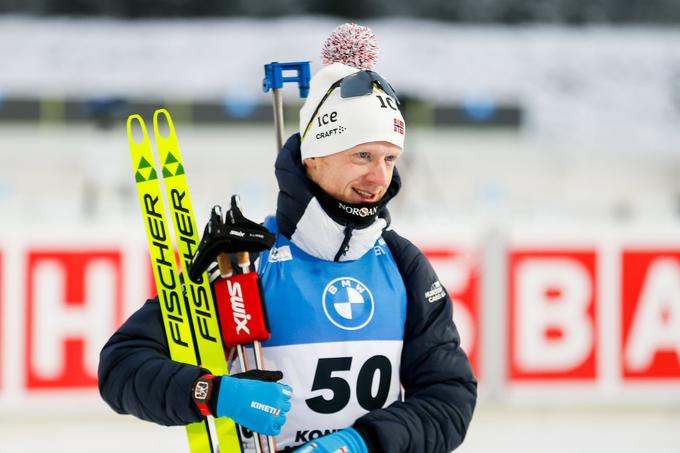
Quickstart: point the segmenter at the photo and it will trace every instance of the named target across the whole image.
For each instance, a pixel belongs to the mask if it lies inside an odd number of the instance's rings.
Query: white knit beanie
[[[353,24],[344,24],[337,28],[326,41],[322,53],[322,61],[326,66],[316,73],[310,81],[310,92],[300,112],[301,159],[325,156],[346,150],[360,144],[375,141],[386,141],[403,149],[405,133],[405,122],[395,99],[389,98],[385,92],[375,87],[370,95],[342,98],[340,87],[335,88],[323,103],[314,117],[312,115],[332,84],[343,78],[361,70],[371,69],[375,63],[377,47],[373,34],[370,29]]]

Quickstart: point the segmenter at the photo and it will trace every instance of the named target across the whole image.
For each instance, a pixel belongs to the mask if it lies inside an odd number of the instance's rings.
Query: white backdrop
[[[680,341],[679,337],[680,231],[677,216],[679,185],[677,62],[680,36],[675,30],[584,28],[580,29],[451,27],[439,23],[392,20],[371,23],[384,50],[377,69],[404,92],[434,101],[455,102],[494,100],[519,104],[527,116],[518,132],[409,129],[406,152],[399,165],[405,187],[392,206],[395,227],[426,249],[456,303],[455,318],[480,377],[480,403],[462,452],[676,452],[680,441]],[[0,451],[186,451],[183,429],[165,428],[114,414],[97,395],[93,376],[97,351],[118,322],[139,305],[149,291],[143,229],[136,200],[123,125],[105,133],[86,125],[0,124]],[[274,60],[315,59],[323,37],[338,24],[332,19],[308,18],[278,21],[138,22],[43,20],[0,18],[0,56],[11,63],[0,70],[0,98],[119,95],[174,100],[244,98],[269,101],[260,91],[262,64]],[[275,206],[273,130],[265,127],[193,127],[177,124],[199,225],[211,206],[239,192],[250,216],[259,220]],[[630,342],[637,334],[640,353],[628,361]],[[248,42],[248,52],[239,52],[241,42]],[[289,131],[294,129],[296,118],[288,118]]]
[[[654,335],[679,321],[680,229],[665,207],[663,178],[670,158],[659,156],[643,160],[602,153],[592,169],[590,154],[572,152],[557,165],[543,150],[511,134],[493,135],[413,130],[401,165],[405,191],[394,201],[394,226],[426,250],[457,305],[454,316],[480,376],[480,404],[463,451],[552,451],[671,452],[678,444],[677,424],[680,420],[680,364],[659,353],[680,351],[679,338]],[[186,450],[182,429],[166,429],[115,414],[99,399],[93,382],[98,350],[116,325],[150,294],[143,233],[123,131],[99,132],[83,127],[4,127],[0,139],[3,164],[0,177],[7,182],[0,226],[0,433],[2,451],[25,450],[89,451],[93,442],[101,442],[98,451]],[[213,203],[224,202],[233,191],[241,194],[248,214],[260,219],[274,207],[275,182],[272,177],[273,137],[269,128],[191,128],[177,125],[199,224]],[[623,322],[624,311],[639,320],[640,307],[653,307],[642,350],[647,352],[641,378],[627,365],[622,341],[630,338],[633,324]],[[551,366],[550,344],[543,335],[555,300],[571,314],[556,320],[565,355]],[[638,210],[635,218],[607,215],[607,208],[624,194]],[[540,284],[528,297],[510,289],[528,281]],[[576,277],[565,280],[549,270],[557,263]],[[539,334],[535,345],[520,342],[526,328]],[[572,348],[570,341],[585,333],[589,340]],[[68,340],[84,340],[84,357]],[[522,260],[539,265],[537,272],[526,272]],[[642,297],[643,287],[655,288],[656,298]],[[547,318],[531,316],[540,308]],[[628,280],[639,282],[626,289]]]

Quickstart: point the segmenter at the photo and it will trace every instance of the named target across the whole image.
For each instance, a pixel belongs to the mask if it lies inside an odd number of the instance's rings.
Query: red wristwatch
[[[202,415],[206,416],[211,415],[209,404],[213,389],[213,383],[214,375],[206,374],[197,379],[194,383],[192,390],[192,398]]]

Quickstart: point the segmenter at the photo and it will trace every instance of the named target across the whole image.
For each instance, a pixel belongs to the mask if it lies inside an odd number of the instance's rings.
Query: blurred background
[[[419,2],[375,0],[330,2],[308,0],[206,1],[0,0],[0,451],[188,451],[183,428],[165,428],[114,413],[100,400],[95,381],[99,350],[118,325],[154,292],[126,137],[125,120],[130,113],[143,113],[149,127],[154,108],[167,107],[175,120],[199,226],[205,223],[211,205],[226,203],[233,192],[241,195],[247,215],[258,220],[274,210],[276,193],[273,167],[276,151],[270,94],[262,91],[264,63],[311,60],[312,74],[320,68],[320,44],[336,26],[351,20],[372,28],[382,49],[376,69],[398,90],[407,123],[406,151],[398,165],[404,182],[402,193],[391,204],[394,227],[425,250],[454,301],[454,317],[480,381],[480,402],[461,452],[680,452],[680,2],[668,0],[427,0]],[[301,100],[295,87],[283,89],[287,135],[296,131]]]

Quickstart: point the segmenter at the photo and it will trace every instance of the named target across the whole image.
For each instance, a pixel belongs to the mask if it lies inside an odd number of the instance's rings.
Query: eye
[[[386,162],[393,164],[395,163],[398,158],[398,156],[394,155],[389,155],[385,157]]]
[[[357,152],[356,155],[361,159],[370,159],[370,157],[371,157],[369,152],[365,152],[361,151],[363,152]]]

